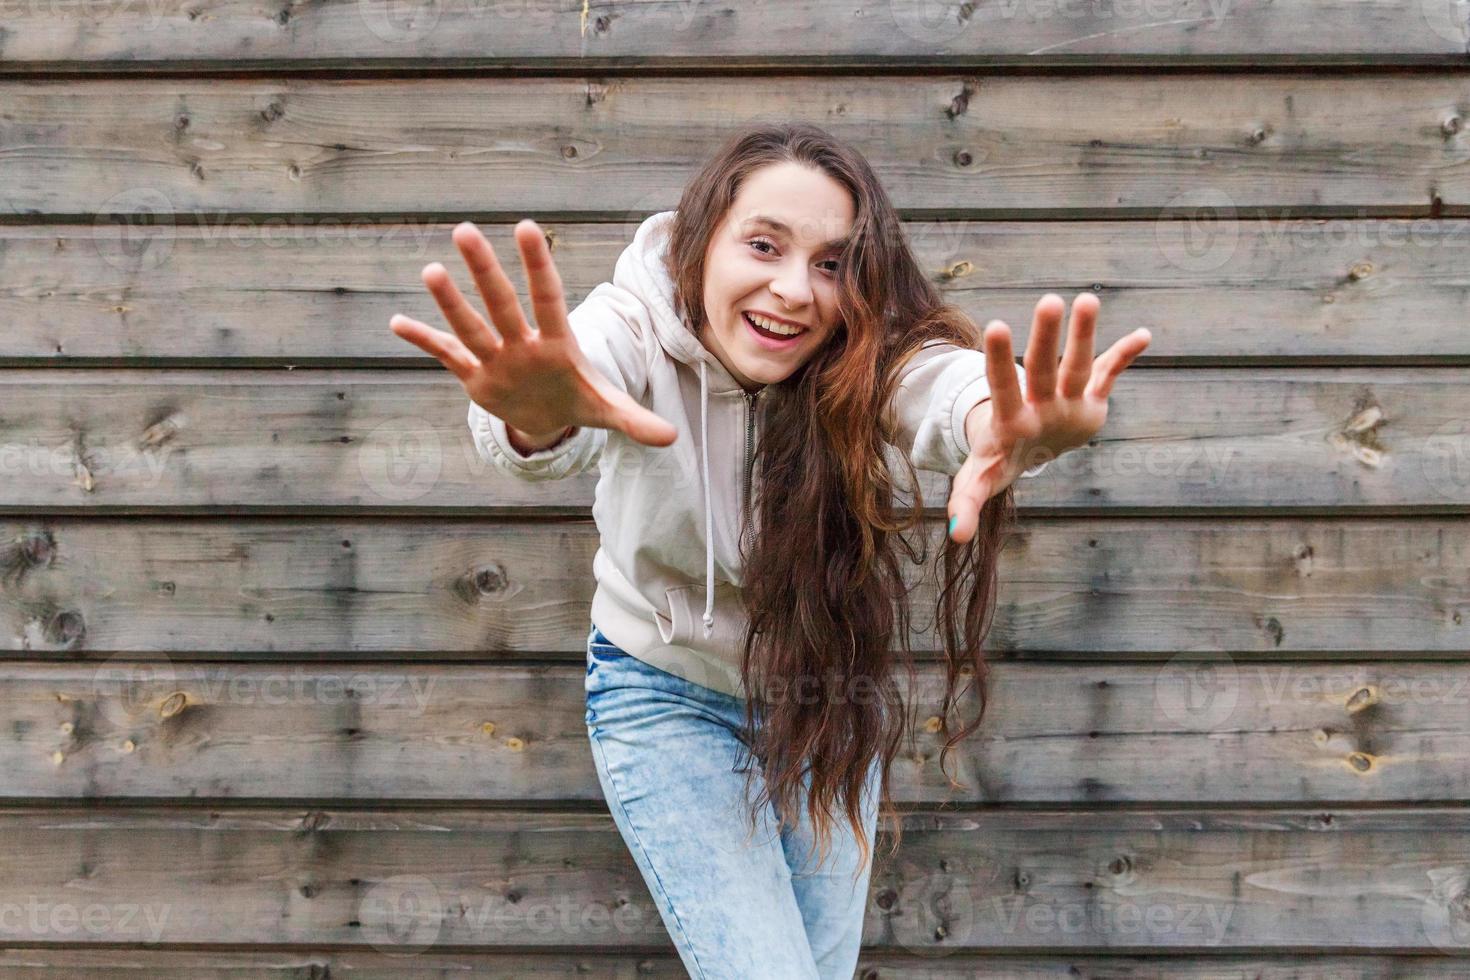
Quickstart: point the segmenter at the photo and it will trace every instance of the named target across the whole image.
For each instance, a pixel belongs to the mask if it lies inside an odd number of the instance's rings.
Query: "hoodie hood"
[[[700,364],[707,365],[710,390],[717,393],[740,389],[740,384],[714,354],[704,347],[689,327],[674,311],[674,285],[666,264],[673,221],[677,212],[671,210],[657,213],[642,221],[634,235],[632,245],[619,256],[617,273],[623,273],[626,267],[628,288],[648,306],[655,333],[663,349],[674,359],[697,369]]]
[[[666,264],[673,221],[677,212],[670,210],[657,213],[644,220],[636,231],[632,245],[619,257],[619,266],[628,261],[629,287],[649,307],[654,332],[661,346],[673,359],[689,365],[697,365],[701,384],[700,413],[701,456],[705,519],[706,573],[706,605],[702,618],[705,636],[709,637],[714,629],[715,603],[714,517],[709,466],[708,435],[708,398],[711,391],[724,392],[744,389],[718,358],[703,345],[675,311],[673,281]]]

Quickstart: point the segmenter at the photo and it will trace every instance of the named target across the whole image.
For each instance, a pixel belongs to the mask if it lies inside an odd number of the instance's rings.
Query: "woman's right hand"
[[[486,238],[472,222],[461,222],[451,233],[487,306],[494,331],[462,295],[441,263],[432,262],[422,270],[422,278],[454,333],[438,330],[398,313],[389,320],[392,332],[434,356],[459,379],[470,399],[517,431],[534,435],[551,435],[569,426],[617,429],[642,444],[667,447],[678,435],[672,424],[645,408],[603,376],[584,356],[570,327],[562,283],[541,228],[527,218],[516,225],[513,233],[522,257],[538,329],[530,328],[514,289]]]

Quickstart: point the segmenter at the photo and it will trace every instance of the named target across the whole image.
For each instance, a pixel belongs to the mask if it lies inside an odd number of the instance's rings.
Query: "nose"
[[[811,303],[813,297],[808,270],[805,265],[798,263],[790,263],[782,266],[780,272],[770,285],[771,291],[789,308],[799,308]]]

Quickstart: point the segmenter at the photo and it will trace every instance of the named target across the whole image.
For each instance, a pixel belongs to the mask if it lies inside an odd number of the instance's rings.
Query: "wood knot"
[[[877,892],[874,899],[875,904],[883,911],[891,911],[897,903],[897,894],[893,889],[885,888]]]
[[[1329,433],[1328,440],[1338,450],[1349,453],[1361,463],[1372,468],[1380,468],[1386,448],[1376,429],[1386,421],[1382,408],[1368,397],[1356,405],[1353,414],[1340,430]]]
[[[1348,275],[1351,280],[1355,281],[1359,281],[1368,277],[1374,271],[1371,262],[1363,261],[1353,265],[1350,269]]]
[[[1463,121],[1459,115],[1452,114],[1444,119],[1441,125],[1442,133],[1446,136],[1451,136],[1455,135],[1462,129]]]
[[[505,746],[513,752],[519,752],[523,750],[525,746],[524,742],[521,738],[512,736],[506,739]]]
[[[1294,552],[1294,561],[1298,574],[1309,577],[1312,573],[1314,550],[1311,545],[1303,543],[1298,545]]]
[[[493,568],[478,569],[474,574],[473,580],[477,592],[482,595],[490,595],[505,590],[507,579],[503,567],[497,566]]]
[[[184,710],[188,703],[187,695],[182,691],[176,691],[168,696],[161,704],[159,708],[159,714],[161,718],[169,718],[179,714]]]
[[[1366,685],[1353,693],[1346,701],[1346,709],[1349,714],[1354,714],[1379,703],[1378,689],[1372,685]]]
[[[1365,753],[1361,752],[1353,752],[1348,757],[1348,762],[1357,772],[1364,773],[1370,771],[1373,765],[1372,757]]]
[[[950,105],[946,108],[945,113],[948,118],[953,120],[968,112],[970,100],[977,87],[972,83],[965,83],[960,92],[951,101]]]
[[[174,438],[182,428],[182,418],[174,415],[168,415],[154,422],[145,429],[138,441],[139,448],[144,449],[156,448],[166,443]]]
[[[942,726],[942,719],[938,716],[930,716],[924,723],[923,727],[925,732],[932,734],[939,732]]]
[[[329,816],[323,811],[310,811],[302,817],[295,831],[298,836],[316,832],[329,823]]]
[[[74,610],[62,610],[53,615],[48,621],[45,627],[45,635],[48,642],[64,645],[70,645],[85,635],[85,624],[81,613]]]
[[[19,556],[28,569],[51,564],[55,553],[55,541],[50,531],[30,532],[22,537],[19,543]]]
[[[486,735],[493,735],[496,728],[495,724],[492,722],[484,722],[481,726],[482,733]]]
[[[1355,433],[1364,432],[1376,426],[1382,422],[1384,417],[1380,406],[1373,404],[1365,408],[1353,416],[1344,427],[1344,432]]]
[[[951,281],[965,277],[969,275],[973,272],[973,264],[968,260],[959,260],[946,267],[940,274],[941,281]]]

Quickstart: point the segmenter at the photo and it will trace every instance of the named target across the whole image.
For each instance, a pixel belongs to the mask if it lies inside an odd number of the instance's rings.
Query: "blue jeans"
[[[587,642],[586,721],[596,769],[609,810],[640,871],[687,971],[697,980],[852,978],[859,955],[872,859],[859,868],[859,849],[843,814],[836,814],[826,858],[819,868],[804,801],[799,826],[778,830],[775,813],[768,801],[759,810],[752,835],[738,736],[744,724],[745,701],[652,667],[614,646],[593,624]],[[874,849],[880,761],[875,758],[865,792],[863,814],[870,852]]]

